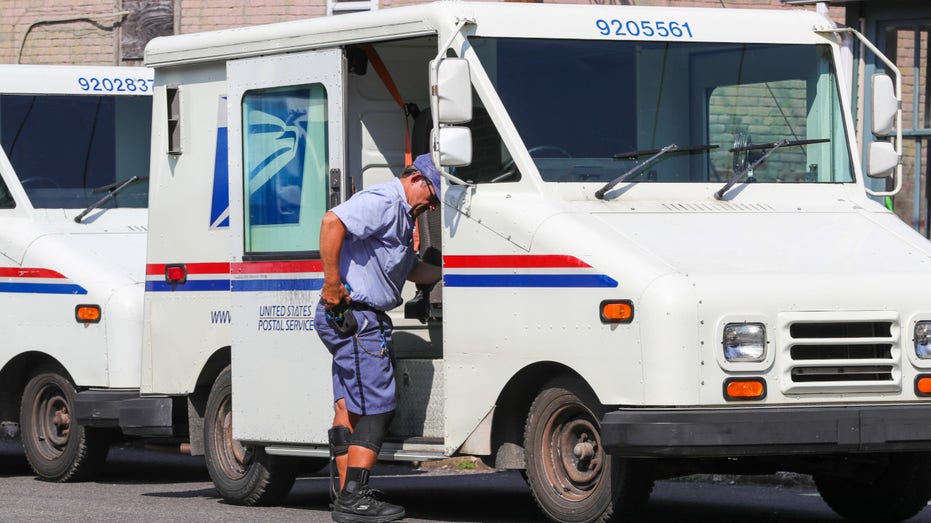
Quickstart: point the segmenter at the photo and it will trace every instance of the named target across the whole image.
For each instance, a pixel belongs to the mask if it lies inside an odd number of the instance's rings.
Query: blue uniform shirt
[[[397,178],[387,182],[375,185],[355,194],[347,201],[331,209],[340,219],[347,230],[340,256],[340,274],[344,282],[350,286],[352,300],[361,302],[380,310],[388,310],[402,304],[401,289],[416,261],[416,256],[413,250],[413,236],[414,220],[410,214],[411,207],[406,199],[402,183]]]

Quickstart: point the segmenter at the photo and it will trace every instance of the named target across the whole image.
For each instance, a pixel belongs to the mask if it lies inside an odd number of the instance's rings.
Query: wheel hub
[[[70,430],[70,414],[68,413],[67,406],[63,406],[54,412],[52,419],[53,430],[50,431],[49,439],[53,440],[53,443],[63,445],[67,442],[67,438]]]
[[[575,445],[573,452],[574,455],[580,462],[590,460],[595,454],[595,449],[594,445],[587,441],[581,442]]]
[[[559,445],[564,469],[568,478],[578,487],[584,489],[590,488],[590,484],[596,481],[600,473],[603,461],[596,427],[586,419],[574,419],[565,425],[561,433]]]
[[[244,445],[233,437],[232,414],[231,404],[228,400],[222,404],[216,422],[215,443],[218,454],[218,464],[224,475],[230,478],[239,479],[245,476],[254,456],[251,446]]]
[[[59,388],[49,385],[35,397],[34,409],[37,414],[35,417],[37,424],[35,428],[35,436],[39,439],[41,451],[49,458],[55,458],[68,443],[71,423],[69,405]]]

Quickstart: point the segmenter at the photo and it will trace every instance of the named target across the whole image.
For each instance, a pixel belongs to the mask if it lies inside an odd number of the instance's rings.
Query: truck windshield
[[[0,142],[33,206],[37,208],[59,208],[82,209],[99,200],[106,194],[106,187],[137,176],[146,177],[148,173],[151,119],[151,96],[111,96],[55,95],[41,96],[0,94]],[[148,183],[144,181],[132,184],[101,207],[126,207],[143,208],[147,206]]]
[[[725,182],[753,165],[742,177],[749,181],[773,183],[848,183],[854,180],[829,46],[806,45],[557,40],[474,37],[469,39],[545,182],[610,182],[635,169],[627,182]],[[654,152],[675,143],[675,151],[663,155],[644,168],[636,169],[644,154]],[[780,142],[790,143],[758,163],[766,148],[753,145]]]

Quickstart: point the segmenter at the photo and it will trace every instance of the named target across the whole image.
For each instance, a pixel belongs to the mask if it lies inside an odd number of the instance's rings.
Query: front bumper
[[[602,420],[602,444],[611,454],[624,457],[727,457],[805,454],[931,450],[931,404],[881,405],[740,408],[622,409],[607,413]]]
[[[177,421],[178,410],[172,397],[164,396],[140,396],[139,390],[89,390],[77,393],[74,407],[75,417],[80,424],[90,427],[120,428],[124,435],[147,437],[170,437],[175,435],[174,427]]]

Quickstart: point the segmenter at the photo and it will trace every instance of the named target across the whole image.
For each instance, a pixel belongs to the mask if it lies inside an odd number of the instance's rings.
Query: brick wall
[[[37,63],[114,64],[119,34],[114,25],[121,17],[113,15],[119,10],[119,0],[34,0],[14,2],[8,1],[0,3],[0,61],[7,63]]]
[[[250,1],[214,0],[175,0],[175,13],[179,33],[189,33],[292,20],[322,16],[326,15],[326,0],[264,0]]]

